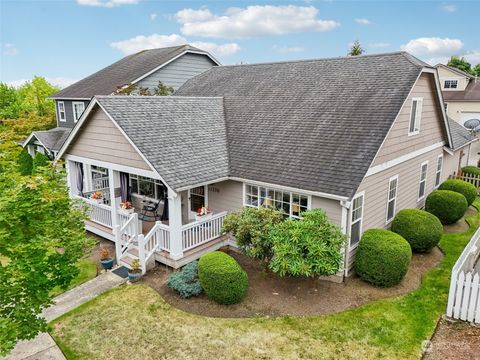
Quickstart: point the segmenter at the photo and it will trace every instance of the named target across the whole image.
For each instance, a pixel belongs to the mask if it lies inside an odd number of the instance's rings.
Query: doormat
[[[112,271],[115,274],[123,278],[127,278],[128,276],[128,268],[124,267],[126,266],[122,266]]]

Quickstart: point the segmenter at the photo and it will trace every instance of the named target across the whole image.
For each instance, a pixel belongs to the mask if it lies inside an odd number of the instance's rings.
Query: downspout
[[[346,235],[346,242],[344,248],[344,278],[348,276],[348,261],[349,239],[350,235],[349,226],[349,220],[351,217],[351,201],[340,200],[341,212],[341,228],[342,232]]]

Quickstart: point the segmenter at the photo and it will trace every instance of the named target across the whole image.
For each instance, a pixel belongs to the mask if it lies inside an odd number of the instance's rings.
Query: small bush
[[[18,170],[22,176],[27,176],[32,174],[33,164],[33,160],[31,156],[26,150],[22,150],[19,155],[18,160]]]
[[[198,268],[198,274],[201,285],[207,296],[218,303],[227,305],[237,303],[241,301],[245,295],[248,287],[248,277],[246,273],[232,257],[222,252],[216,251],[204,255],[200,258]]]
[[[179,293],[180,297],[185,298],[189,298],[193,296],[197,296],[201,294],[202,288],[198,278],[197,269],[198,271],[198,261],[193,261],[183,267],[181,271],[175,272],[170,275],[167,280],[167,284],[170,288]]]
[[[34,173],[35,174],[38,170],[38,168],[47,166],[50,162],[47,156],[41,153],[37,152],[36,152],[34,157],[33,160],[33,166],[32,173]]]
[[[398,212],[392,223],[391,230],[400,235],[409,242],[411,247],[414,252],[425,252],[430,251],[433,247],[437,245],[440,240],[443,233],[443,227],[439,219],[431,213],[417,209],[406,209]]]
[[[364,232],[359,244],[355,262],[355,271],[362,279],[375,285],[381,287],[389,287],[398,284],[403,278],[407,272],[412,253],[409,243],[401,236],[393,232],[382,229],[371,229]]]
[[[477,196],[477,191],[476,187],[472,184],[462,180],[456,179],[448,179],[439,186],[439,190],[449,190],[454,191],[463,195],[466,199],[469,206],[473,203]]]
[[[448,190],[437,190],[429,194],[425,203],[425,210],[439,218],[442,224],[452,224],[458,221],[465,213],[468,207],[468,203],[465,197],[460,193]]]
[[[466,174],[479,175],[480,175],[480,168],[476,166],[466,166],[462,168],[462,172]]]

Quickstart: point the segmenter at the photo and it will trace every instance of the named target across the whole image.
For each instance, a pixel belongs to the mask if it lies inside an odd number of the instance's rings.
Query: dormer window
[[[83,102],[73,102],[72,106],[73,110],[74,123],[75,121],[76,123],[81,116],[85,109],[85,106]]]
[[[410,118],[409,129],[409,135],[414,135],[419,133],[421,120],[423,102],[423,98],[414,98],[412,99],[411,108]]]
[[[458,80],[448,79],[444,81],[444,89],[456,89],[458,86]]]

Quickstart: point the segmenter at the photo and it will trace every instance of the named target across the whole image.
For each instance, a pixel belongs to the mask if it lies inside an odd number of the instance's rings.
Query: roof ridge
[[[178,99],[222,99],[225,97],[221,96],[184,96],[178,95],[180,96],[174,95],[167,96],[151,95],[145,95],[147,96],[141,95],[136,96],[124,95],[95,95],[94,98],[100,99],[105,98],[118,99],[122,99],[126,98],[131,99],[169,99],[173,98]]]

